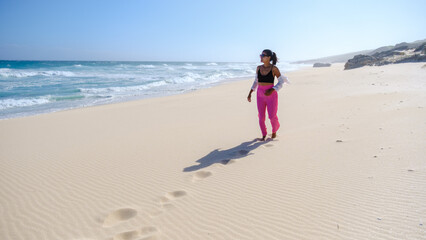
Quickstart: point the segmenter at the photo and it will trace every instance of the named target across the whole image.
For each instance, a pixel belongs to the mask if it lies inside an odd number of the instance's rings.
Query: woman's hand
[[[247,98],[248,102],[251,102],[251,93],[250,93]]]
[[[275,89],[274,88],[270,88],[272,89],[269,89],[265,91],[265,95],[268,96],[272,94],[274,90],[275,92]]]

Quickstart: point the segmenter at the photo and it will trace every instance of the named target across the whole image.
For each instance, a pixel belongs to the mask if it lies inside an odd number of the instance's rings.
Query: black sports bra
[[[260,72],[260,68],[259,66],[258,75],[258,82],[273,83],[274,83],[274,77],[272,73],[273,65],[270,71],[267,75],[263,76]]]

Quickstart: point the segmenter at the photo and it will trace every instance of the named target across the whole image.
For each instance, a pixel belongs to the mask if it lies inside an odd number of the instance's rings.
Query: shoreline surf
[[[180,94],[204,88],[208,88],[223,83],[242,80],[254,76],[255,68],[260,63],[240,62],[193,62],[115,61],[0,61],[0,119],[10,119],[59,111],[99,105]],[[291,64],[286,62],[276,64],[284,73],[307,67],[307,64]]]

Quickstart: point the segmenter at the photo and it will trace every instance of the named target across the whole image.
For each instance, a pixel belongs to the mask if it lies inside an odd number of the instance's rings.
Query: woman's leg
[[[265,122],[266,108],[267,104],[265,100],[265,96],[263,92],[265,90],[261,89],[258,89],[257,94],[257,104],[258,112],[259,124],[262,134],[262,136],[266,136],[267,134],[267,130]]]
[[[275,90],[270,96],[269,95],[266,102],[267,106],[268,114],[272,127],[272,132],[275,133],[279,129],[280,125],[277,115],[278,105],[278,94]]]

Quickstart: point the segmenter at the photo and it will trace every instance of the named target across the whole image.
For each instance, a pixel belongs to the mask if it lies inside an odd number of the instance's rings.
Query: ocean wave
[[[208,63],[205,65],[210,66],[217,66],[218,64],[214,62],[210,62],[212,63]]]
[[[193,65],[192,63],[185,63],[184,65],[176,66],[182,69],[186,69],[190,70],[197,69],[198,67]]]
[[[45,96],[47,97],[31,98],[15,99],[11,98],[7,99],[1,99],[0,102],[0,110],[9,109],[9,108],[24,107],[44,104],[50,102],[49,97]]]
[[[198,67],[190,65],[185,66],[181,67],[184,69],[193,70],[198,68]]]
[[[146,81],[152,80],[152,75],[141,74],[140,72],[135,72],[119,71],[112,73],[107,73],[103,71],[95,71],[91,72],[79,72],[78,75],[79,77],[107,79],[124,80],[132,80],[136,79]]]
[[[72,72],[68,71],[54,71],[50,70],[46,71],[34,71],[22,70],[6,68],[0,68],[0,76],[5,77],[10,77],[21,78],[25,77],[42,76],[62,76],[71,77],[76,75]]]
[[[82,95],[72,95],[70,96],[53,96],[48,99],[51,101],[66,101],[83,99],[86,97]]]
[[[230,65],[229,68],[233,70],[245,71],[246,72],[251,72],[255,73],[256,71],[257,66],[247,65],[243,64],[245,65],[237,65],[233,64],[235,65]]]
[[[52,102],[63,101],[70,101],[83,99],[86,97],[83,95],[70,95],[58,96],[46,95],[44,96],[37,97],[31,98],[21,98],[17,99],[15,98],[11,98],[1,99],[0,102],[0,110],[1,110],[20,107],[27,107],[29,106],[40,105]]]
[[[140,65],[135,66],[138,68],[155,68],[155,66],[150,64],[149,65],[142,64]]]
[[[124,68],[126,68],[130,66],[131,65],[125,64],[117,64],[119,65],[115,65],[115,67]]]
[[[203,77],[199,74],[190,72],[185,72],[183,76],[180,77],[176,77],[172,78],[172,82],[176,84],[182,83],[195,82],[197,80],[202,78]]]
[[[225,79],[231,79],[236,77],[234,74],[225,72],[221,72],[219,73],[215,73],[211,75],[205,77],[204,80],[199,82],[200,85],[205,86],[203,85],[208,85],[214,83],[219,82]]]
[[[158,82],[147,83],[149,84],[130,86],[118,87],[114,87],[94,88],[82,88],[78,89],[83,93],[90,94],[104,94],[119,93],[123,93],[134,92],[149,89],[155,87],[166,85],[167,85],[167,81],[156,81]]]
[[[232,78],[235,77],[232,73],[224,72],[219,72],[221,73],[216,73],[206,77],[208,78],[206,79],[213,80],[220,80],[228,78]]]

